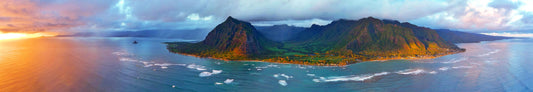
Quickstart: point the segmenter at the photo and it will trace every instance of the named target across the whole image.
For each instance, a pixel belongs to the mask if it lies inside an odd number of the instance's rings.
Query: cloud
[[[522,16],[517,9],[523,5],[518,1],[496,0],[492,1],[488,0],[468,0],[470,1],[461,2],[461,4],[457,4],[458,6],[451,7],[451,8],[443,12],[421,18],[413,21],[416,24],[420,24],[432,27],[439,28],[447,28],[469,30],[520,30],[524,29],[523,26],[515,25],[516,23]]]
[[[533,24],[533,13],[528,13],[524,14],[523,18],[520,20],[524,23],[531,24]]]
[[[329,20],[315,19],[310,19],[306,20],[290,20],[274,21],[262,21],[254,22],[253,25],[262,26],[269,26],[283,24],[287,24],[292,26],[305,27],[309,27],[314,24],[321,25],[325,25],[330,23],[333,22]]]
[[[513,2],[509,0],[495,0],[493,1],[487,5],[494,8],[509,9],[516,9],[522,4],[518,2]]]
[[[318,19],[330,21],[340,19],[357,19],[372,16],[380,18],[403,20],[405,21],[415,19],[443,11],[452,6],[454,2],[442,1],[415,0],[411,1],[387,0],[353,1],[337,0],[316,0],[312,1],[304,0],[220,0],[205,0],[185,1],[163,0],[122,0],[108,11],[114,11],[109,13],[115,13],[125,9],[130,10],[128,14],[123,14],[131,17],[127,19],[118,18],[113,20],[129,22],[142,22],[146,24],[179,24],[177,26],[192,27],[187,24],[206,25],[198,27],[213,27],[222,21],[228,16],[232,16],[241,20],[250,21],[253,23],[289,23],[293,25],[309,26],[313,23],[297,23],[298,21],[303,22],[307,22]],[[203,21],[195,21],[200,23],[196,23],[190,20],[205,20]],[[150,25],[152,27],[159,25]],[[119,8],[120,10],[114,9]]]
[[[0,3],[0,31],[23,32],[55,31],[60,32],[115,30],[113,31],[127,30],[127,31],[160,29],[179,30],[205,28],[212,28],[221,22],[228,16],[232,16],[238,19],[248,21],[258,25],[288,24],[298,26],[309,26],[314,23],[319,24],[326,24],[330,21],[340,19],[357,19],[371,16],[384,19],[392,19],[409,22],[419,25],[435,28],[446,28],[472,30],[508,30],[531,29],[532,26],[522,26],[525,25],[531,25],[531,11],[528,7],[533,6],[533,2],[522,0],[414,0],[295,0],[2,0]]]
[[[60,30],[68,29],[71,27],[82,25],[85,23],[79,20],[84,18],[100,12],[106,9],[108,5],[104,5],[109,1],[107,0],[82,0],[78,1],[66,0],[2,0],[0,3],[1,6],[0,11],[0,21],[4,21],[0,25],[0,31],[11,32],[34,32]]]
[[[139,12],[144,12],[140,15],[149,16],[163,16],[161,15],[152,15],[155,14],[159,14],[164,13],[176,15],[180,13],[197,13],[201,15],[230,16],[230,15],[243,20],[252,21],[271,21],[292,19],[293,20],[301,20],[319,18],[317,19],[333,20],[342,18],[353,19],[357,19],[370,16],[385,18],[404,20],[414,19],[423,16],[439,12],[445,9],[447,4],[446,2],[422,0],[407,1],[391,0],[352,1],[338,0],[317,0],[313,1],[303,0],[271,0],[267,1],[263,0],[240,0],[236,1],[232,0],[202,0],[198,1],[180,1],[177,6],[182,6],[188,8],[164,7],[163,10],[175,10],[174,12],[170,12],[162,11],[164,12],[149,10],[151,11],[142,10]],[[160,0],[159,2],[165,2]],[[181,16],[177,16],[178,19]]]

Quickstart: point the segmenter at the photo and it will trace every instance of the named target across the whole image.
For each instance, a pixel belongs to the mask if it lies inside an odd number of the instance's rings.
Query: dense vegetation
[[[242,21],[229,17],[226,21],[220,24],[208,34],[205,40],[200,42],[194,43],[176,42],[168,43],[168,49],[172,52],[204,57],[229,60],[255,60],[271,62],[291,63],[315,65],[342,65],[370,60],[412,58],[428,58],[450,54],[465,51],[452,44],[445,41],[433,30],[426,28],[420,27],[407,23],[400,23],[396,21],[380,20],[371,17],[358,20],[338,20],[324,26],[315,25],[298,33],[299,36],[292,37],[288,40],[279,42],[273,41],[265,37],[254,28],[250,23]]]

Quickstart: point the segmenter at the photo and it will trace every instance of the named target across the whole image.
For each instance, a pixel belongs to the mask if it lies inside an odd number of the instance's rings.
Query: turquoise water
[[[140,91],[145,92],[178,91],[182,92],[193,91],[207,92],[236,91],[252,92],[261,91],[316,91],[320,92],[343,91],[408,91],[438,91],[442,92],[457,91],[479,91],[483,92],[492,91],[533,91],[533,50],[533,39],[514,39],[476,43],[457,44],[459,47],[468,49],[465,53],[454,54],[433,59],[417,60],[399,60],[364,62],[341,67],[310,66],[257,62],[226,61],[180,55],[168,52],[162,42],[178,41],[171,39],[131,38],[42,38],[38,39],[1,42],[0,53],[0,71],[10,71],[1,73],[0,90],[18,90],[29,91],[33,90],[50,91],[110,91],[133,92]],[[56,51],[53,53],[30,54],[42,51]],[[48,66],[32,65],[35,63],[40,64],[42,63]],[[31,46],[38,46],[45,49],[36,49]],[[140,44],[131,44],[135,39]],[[24,42],[35,42],[30,44],[20,44]],[[69,44],[67,46],[50,44]],[[36,85],[38,84],[54,84],[52,85]],[[22,59],[30,56],[34,58]],[[27,61],[21,64],[20,60]]]

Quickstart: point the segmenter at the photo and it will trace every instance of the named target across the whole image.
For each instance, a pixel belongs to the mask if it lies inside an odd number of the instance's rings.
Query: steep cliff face
[[[350,53],[368,56],[408,56],[431,55],[443,54],[448,51],[460,50],[457,46],[445,41],[433,30],[426,28],[420,27],[407,23],[400,23],[396,21],[381,20],[370,17],[357,20],[345,20],[343,19],[335,21],[327,25],[314,28],[310,28],[310,30],[306,30],[303,34],[310,34],[307,39],[297,39],[293,39],[297,45],[314,50],[311,52],[337,52],[342,51],[342,53]],[[302,38],[306,37],[298,37]]]
[[[228,59],[243,59],[250,58],[251,56],[260,54],[266,52],[264,49],[265,46],[275,45],[278,44],[267,39],[259,33],[257,31],[250,23],[242,21],[235,19],[230,16],[222,23],[216,26],[207,36],[205,40],[197,43],[177,43],[172,47],[175,52],[188,54],[192,54],[209,57]]]
[[[274,62],[322,65],[343,65],[358,62],[362,60],[391,59],[410,57],[433,57],[456,53],[464,51],[453,44],[445,41],[433,30],[406,23],[400,23],[396,21],[382,20],[376,19],[371,17],[358,20],[346,20],[342,19],[323,26],[315,25],[300,32],[290,39],[278,42],[273,41],[266,38],[249,23],[229,17],[227,20],[217,26],[209,33],[204,41],[193,43],[176,42],[172,43],[168,43],[168,49],[172,52],[192,55],[202,57],[210,57],[219,59],[236,60],[258,60]]]

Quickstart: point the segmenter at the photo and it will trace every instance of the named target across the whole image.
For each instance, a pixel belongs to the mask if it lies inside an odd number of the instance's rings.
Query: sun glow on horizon
[[[4,40],[17,39],[35,38],[40,37],[55,36],[54,35],[43,33],[4,33],[0,32],[0,40]]]

